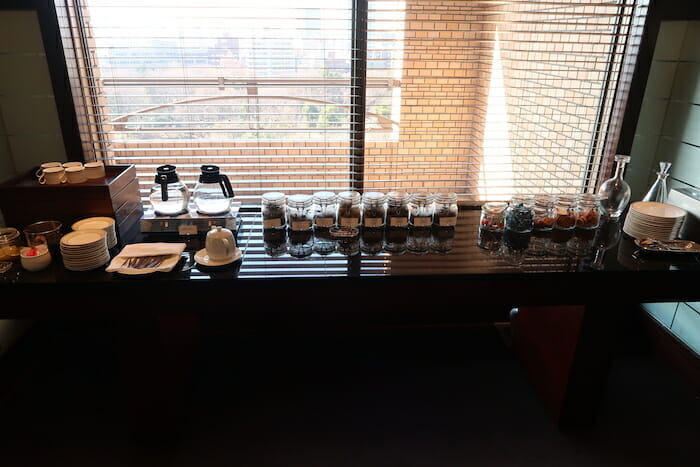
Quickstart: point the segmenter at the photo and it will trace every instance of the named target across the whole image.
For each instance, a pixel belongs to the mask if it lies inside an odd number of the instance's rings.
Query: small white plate
[[[86,246],[94,244],[99,244],[103,241],[105,241],[107,233],[104,230],[93,229],[89,230],[81,230],[68,233],[61,238],[60,242],[61,246],[74,247]]]
[[[115,224],[115,219],[108,217],[91,217],[93,218],[88,218],[75,222],[72,226],[72,230],[99,229],[106,229],[108,228],[113,229]]]
[[[195,253],[194,257],[196,262],[204,266],[216,267],[217,266],[223,266],[234,262],[241,258],[242,254],[240,249],[236,247],[236,250],[232,258],[224,260],[211,260],[207,254],[206,249],[202,249]]]

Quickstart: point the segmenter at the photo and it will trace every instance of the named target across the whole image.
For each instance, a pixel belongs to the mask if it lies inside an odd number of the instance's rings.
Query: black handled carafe
[[[186,185],[180,181],[174,165],[164,165],[157,168],[157,173],[155,177],[155,184],[150,191],[149,199],[156,213],[163,215],[176,215],[186,211],[189,199],[189,191]]]
[[[195,187],[194,194],[194,203],[198,212],[207,215],[214,215],[227,213],[230,209],[231,199],[235,196],[229,178],[225,175],[220,173],[219,167],[215,165],[202,165],[199,180]]]

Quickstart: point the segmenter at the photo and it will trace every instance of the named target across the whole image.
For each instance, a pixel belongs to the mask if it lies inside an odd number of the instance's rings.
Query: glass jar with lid
[[[387,207],[386,224],[391,228],[403,228],[408,227],[409,209],[409,194],[404,191],[393,191],[388,193],[387,198]]]
[[[416,192],[411,195],[409,201],[409,225],[416,227],[429,227],[433,224],[434,206],[434,198],[432,194],[427,192]]]
[[[585,193],[578,195],[575,213],[575,228],[584,229],[588,230],[597,228],[600,224],[601,214],[602,208],[600,195],[596,194]]]
[[[532,232],[534,225],[534,197],[527,195],[517,195],[512,197],[505,213],[505,229],[517,233],[525,233]]]
[[[313,233],[310,229],[303,231],[290,231],[288,238],[288,251],[291,256],[297,258],[304,258],[310,256],[313,251],[313,242],[314,238]]]
[[[543,194],[535,196],[534,207],[534,230],[541,231],[547,231],[552,230],[557,216],[557,212],[555,206],[555,198],[553,195]]]
[[[336,218],[337,214],[337,197],[334,192],[326,191],[315,192],[313,196],[313,225],[317,228],[329,228],[335,226],[337,222]]]
[[[384,246],[383,250],[396,255],[405,253],[408,234],[408,228],[391,228],[385,230]]]
[[[296,194],[294,195],[290,195],[287,199],[287,224],[291,231],[307,231],[312,229],[313,221],[313,212],[312,208],[313,200],[311,195],[305,194]]]
[[[492,232],[500,232],[504,230],[505,216],[505,211],[509,204],[505,202],[487,202],[482,205],[480,221],[480,229]]]
[[[379,192],[365,192],[362,197],[362,225],[366,228],[381,228],[385,226],[386,210],[386,195]]]
[[[361,211],[361,196],[359,192],[355,191],[346,191],[338,194],[338,224],[342,227],[357,227],[360,225]]]
[[[411,253],[420,255],[428,253],[432,236],[431,233],[431,229],[427,229],[421,227],[409,226],[406,245],[406,249]]]
[[[554,229],[565,230],[570,230],[575,228],[576,219],[576,215],[575,211],[576,207],[576,196],[572,195],[560,195],[555,198],[555,207],[557,212],[557,216],[554,225]]]
[[[457,223],[458,208],[457,201],[457,194],[453,192],[442,192],[435,195],[434,224],[440,227],[455,227]]]
[[[264,229],[284,229],[286,226],[286,204],[287,198],[285,194],[281,192],[269,192],[263,194],[261,198],[261,210]]]

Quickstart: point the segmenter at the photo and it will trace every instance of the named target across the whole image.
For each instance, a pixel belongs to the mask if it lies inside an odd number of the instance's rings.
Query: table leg
[[[619,314],[613,309],[603,306],[550,306],[546,307],[522,307],[513,312],[511,319],[512,323],[514,347],[526,372],[548,411],[563,432],[583,431],[591,428],[595,420],[596,413],[602,399],[612,360],[615,334]]]

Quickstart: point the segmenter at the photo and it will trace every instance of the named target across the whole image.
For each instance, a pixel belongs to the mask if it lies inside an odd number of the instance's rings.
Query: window
[[[613,105],[624,100],[623,65],[632,56],[633,19],[645,15],[647,0],[506,0],[303,0],[260,0],[253,2],[221,0],[56,0],[86,156],[119,164],[134,163],[146,191],[158,164],[174,163],[184,180],[194,184],[200,164],[215,163],[231,178],[238,199],[255,204],[263,191],[306,192],[328,189],[456,191],[465,202],[507,198],[513,193],[594,190],[617,123]]]

